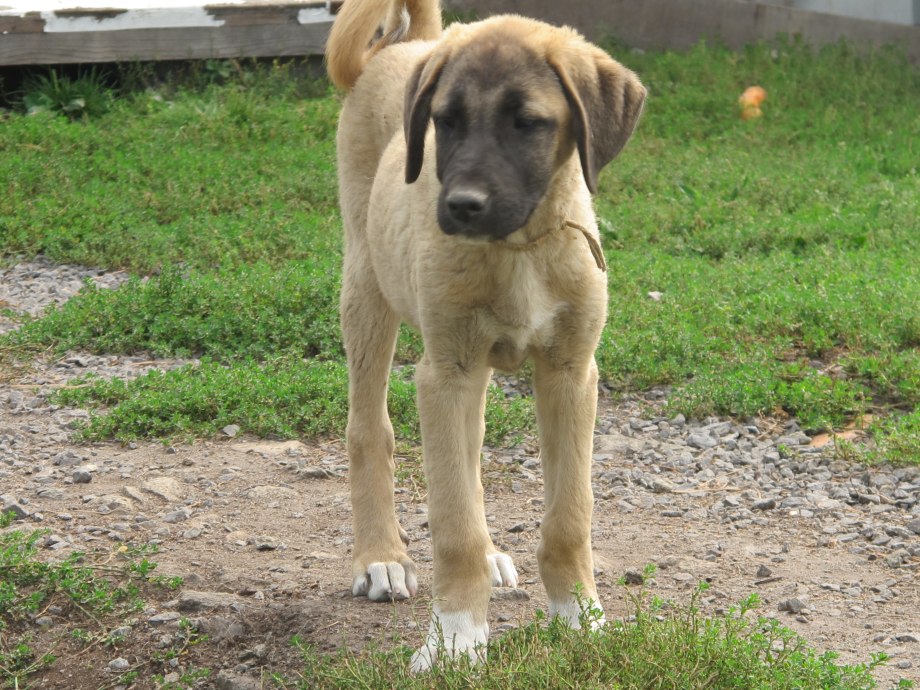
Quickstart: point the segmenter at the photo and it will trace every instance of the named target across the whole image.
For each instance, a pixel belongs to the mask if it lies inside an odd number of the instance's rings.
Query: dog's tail
[[[361,74],[367,61],[379,50],[387,45],[410,40],[430,40],[440,36],[442,28],[439,0],[346,0],[334,23],[326,45],[326,59],[327,71],[334,84],[345,91],[351,89]],[[374,38],[382,28],[382,36],[374,42]]]

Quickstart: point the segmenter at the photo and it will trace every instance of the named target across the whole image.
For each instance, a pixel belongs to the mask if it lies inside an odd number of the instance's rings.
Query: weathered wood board
[[[0,65],[12,65],[248,57],[274,57],[320,55],[333,18],[333,9],[325,1],[225,0],[210,3],[193,0],[0,0]]]

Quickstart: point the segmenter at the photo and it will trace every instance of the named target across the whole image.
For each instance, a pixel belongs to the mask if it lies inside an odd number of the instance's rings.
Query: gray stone
[[[127,659],[121,658],[116,658],[108,663],[107,667],[110,672],[121,672],[126,670],[130,667],[130,663]]]
[[[72,476],[72,480],[74,484],[80,484],[91,483],[93,476],[91,472],[84,468],[78,468],[73,471]]]
[[[240,427],[236,424],[232,424],[226,426],[221,430],[224,435],[228,437],[233,438],[238,435],[240,431]]]
[[[772,498],[755,501],[752,505],[752,510],[757,510],[762,511],[771,510],[776,508],[777,504],[776,500]]]
[[[85,460],[85,458],[71,450],[66,450],[59,453],[52,458],[53,464],[61,466],[74,466],[82,464]]]
[[[222,670],[214,677],[214,686],[216,690],[262,690],[263,686],[260,678],[254,676],[242,675],[230,670]]]
[[[180,612],[168,611],[153,616],[148,619],[148,624],[155,626],[159,626],[178,621],[181,617]]]
[[[713,448],[718,445],[718,441],[708,434],[702,433],[694,433],[689,436],[687,442],[689,446],[702,450]]]
[[[144,482],[140,485],[140,489],[171,503],[175,503],[184,500],[186,496],[186,492],[181,483],[175,479],[170,477],[157,477]]]
[[[676,485],[666,479],[658,477],[654,477],[649,484],[649,488],[656,493],[672,493],[677,489]]]
[[[791,598],[789,599],[780,601],[778,604],[778,610],[789,612],[794,614],[798,614],[809,611],[807,605],[799,599],[795,598]]]
[[[262,551],[270,551],[278,549],[282,546],[281,542],[276,538],[269,535],[259,535],[254,538],[253,542],[257,550]]]
[[[776,441],[776,446],[797,446],[810,444],[811,438],[806,434],[802,432],[798,432],[791,434],[780,437]]]
[[[209,610],[229,608],[233,606],[241,606],[245,601],[236,595],[212,592],[205,592],[189,590],[184,590],[179,597],[177,607],[181,612],[197,612]]]
[[[490,599],[498,601],[526,601],[530,600],[530,595],[528,591],[519,588],[505,587],[493,587],[491,590]]]
[[[640,585],[644,584],[645,580],[644,575],[637,571],[632,570],[628,570],[624,575],[624,580],[625,584],[630,585]]]
[[[188,508],[182,508],[169,512],[162,517],[164,522],[172,524],[184,521],[191,517],[192,511]]]
[[[30,515],[30,511],[24,507],[21,503],[15,500],[12,496],[5,495],[0,497],[0,514],[4,514],[12,512],[14,520],[22,520],[28,518]]]

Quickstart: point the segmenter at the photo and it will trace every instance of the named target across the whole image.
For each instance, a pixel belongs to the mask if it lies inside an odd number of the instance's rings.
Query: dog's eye
[[[514,120],[513,125],[516,130],[523,132],[531,132],[536,130],[547,124],[546,121],[539,118],[523,116],[517,116]]]
[[[453,130],[456,126],[456,118],[449,115],[437,115],[433,117],[436,128],[443,130]]]

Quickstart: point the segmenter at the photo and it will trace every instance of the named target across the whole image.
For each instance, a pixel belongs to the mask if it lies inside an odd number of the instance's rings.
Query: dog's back
[[[438,0],[347,0],[333,26],[326,48],[327,70],[332,81],[346,93],[339,124],[337,142],[340,199],[347,242],[350,235],[365,233],[368,203],[372,185],[382,153],[394,135],[402,132],[406,82],[413,69],[430,51],[430,41],[441,36],[441,18]],[[384,33],[375,43],[374,38],[382,28]]]

